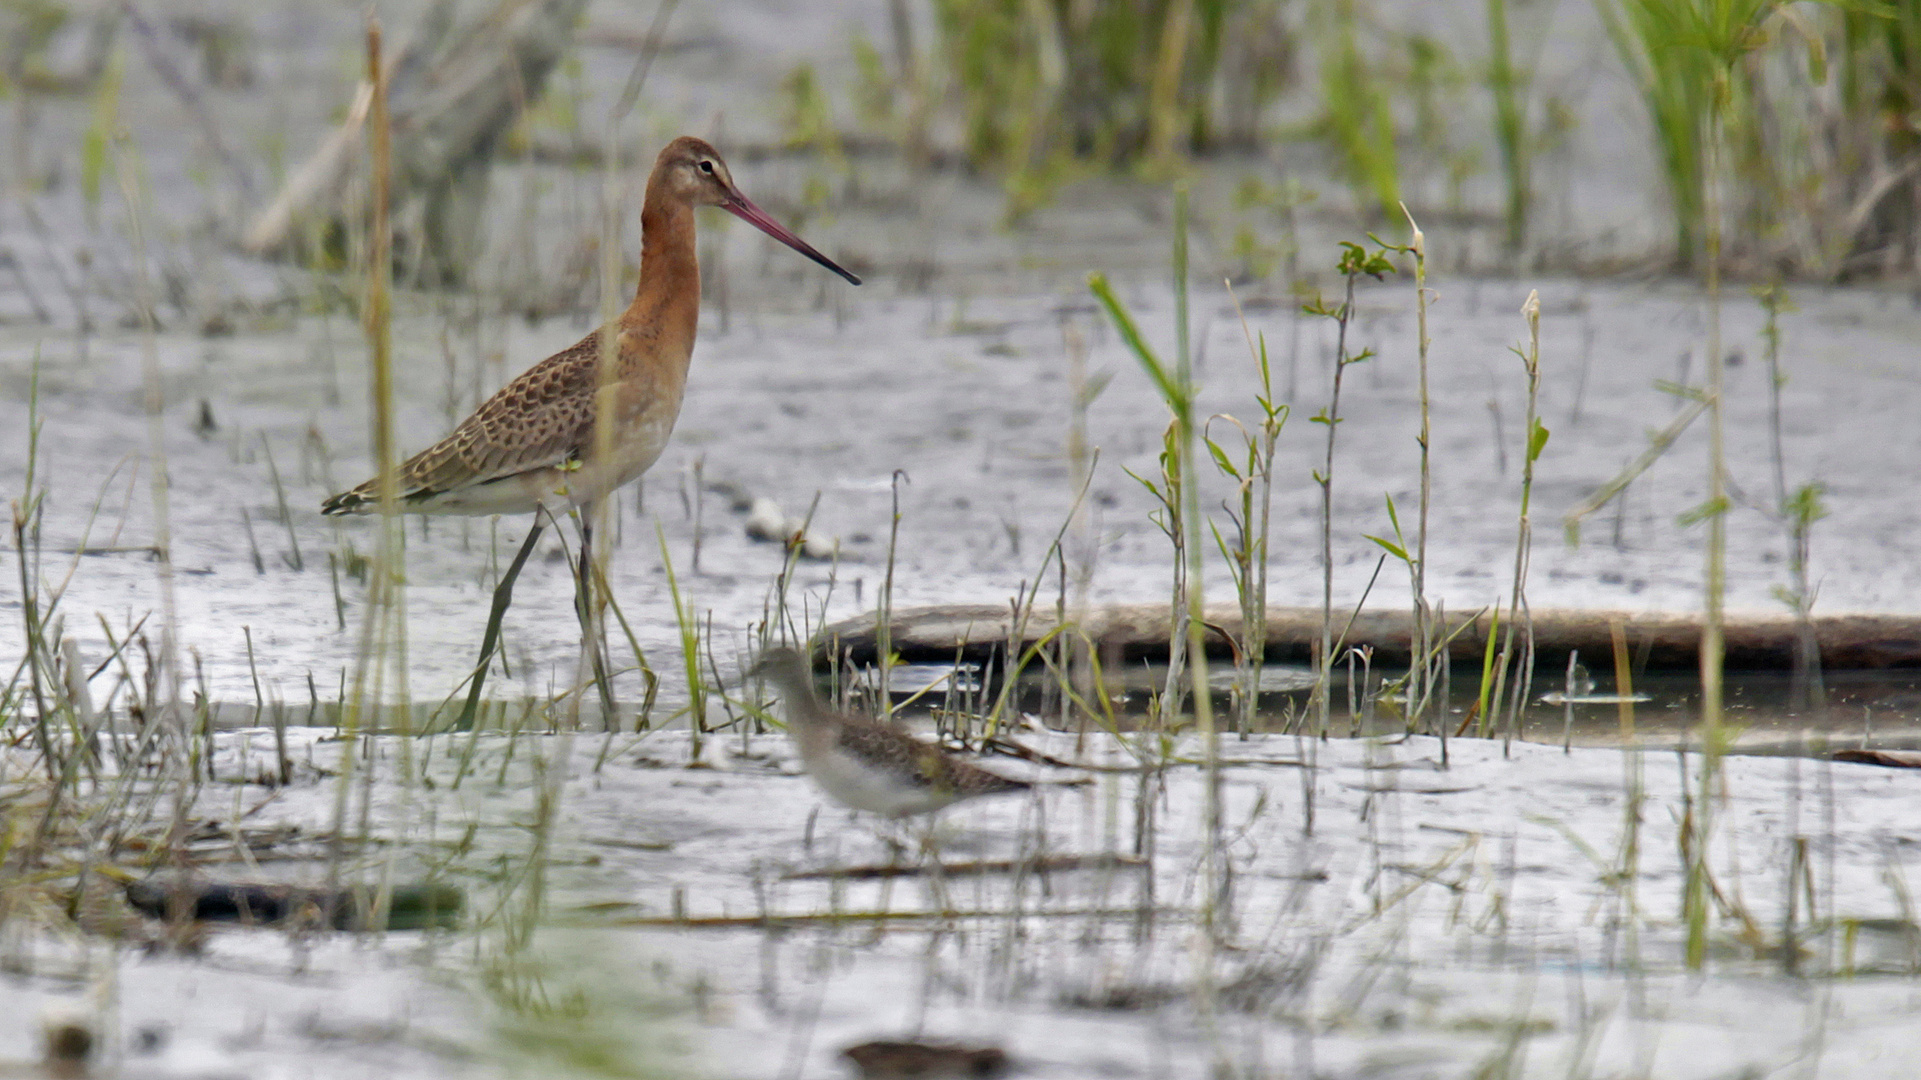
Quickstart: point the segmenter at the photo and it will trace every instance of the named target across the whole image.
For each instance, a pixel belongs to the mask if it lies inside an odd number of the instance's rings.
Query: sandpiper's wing
[[[840,747],[852,756],[890,769],[913,785],[965,798],[996,793],[1027,790],[1031,785],[973,765],[950,754],[938,746],[921,741],[890,725],[871,722],[846,722],[841,725],[838,741]]]
[[[447,437],[401,464],[397,473],[400,499],[417,507],[439,496],[537,470],[560,466],[578,458],[590,441],[595,415],[596,365],[601,338],[598,331],[527,370],[483,403]],[[377,477],[325,501],[322,513],[334,514],[358,511],[379,499]]]

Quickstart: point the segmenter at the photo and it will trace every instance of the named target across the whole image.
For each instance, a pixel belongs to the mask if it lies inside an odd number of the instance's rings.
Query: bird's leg
[[[603,711],[603,723],[610,731],[618,722],[618,715],[611,688],[603,646],[600,618],[602,604],[595,597],[594,584],[598,577],[592,546],[594,505],[586,502],[577,508],[580,536],[580,543],[577,555],[577,577],[576,606],[582,632],[583,668],[591,667]]]
[[[483,686],[492,657],[498,645],[502,620],[511,602],[513,585],[543,530],[541,511],[537,510],[524,542],[496,587],[489,618],[485,631],[479,660],[472,676],[468,696],[455,728],[459,731],[471,731],[474,724]]]
[[[939,910],[952,910],[952,905],[935,831],[934,817],[930,815],[918,828],[920,855],[927,869],[926,877],[932,902]]]

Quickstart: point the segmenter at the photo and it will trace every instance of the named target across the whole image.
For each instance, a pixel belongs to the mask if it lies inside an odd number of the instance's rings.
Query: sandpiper
[[[966,798],[1030,790],[1033,785],[975,766],[886,722],[829,709],[817,696],[806,657],[793,648],[775,647],[763,652],[748,673],[773,683],[784,700],[788,728],[808,772],[823,791],[843,805],[897,819],[931,812]]]
[[[495,606],[460,726],[470,725],[514,582],[542,529],[541,511],[551,516],[578,509],[581,529],[577,605],[584,629],[591,631],[592,505],[647,471],[665,447],[678,416],[696,335],[701,293],[695,236],[695,207],[716,206],[744,220],[856,286],[861,281],[769,216],[739,191],[714,146],[685,135],[662,149],[647,183],[643,206],[639,286],[633,300],[615,324],[536,364],[482,404],[448,436],[396,468],[398,510],[410,513],[473,515],[535,513],[534,522],[515,560],[496,588]],[[380,480],[375,478],[325,500],[321,512],[330,515],[374,513],[380,508]],[[611,370],[602,371],[603,333],[611,333]]]

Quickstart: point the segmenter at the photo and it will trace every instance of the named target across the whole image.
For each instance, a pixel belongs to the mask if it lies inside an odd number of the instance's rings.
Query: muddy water
[[[1724,690],[1724,718],[1734,752],[1825,755],[1839,749],[1921,749],[1921,675],[1910,671],[1830,671],[1822,676],[1822,706],[1815,707],[1789,673],[1737,672],[1728,674]],[[1692,673],[1662,672],[1639,675],[1625,701],[1605,676],[1597,682],[1582,668],[1570,690],[1566,676],[1537,672],[1530,700],[1515,719],[1485,729],[1477,723],[1480,668],[1456,667],[1440,714],[1449,733],[1514,738],[1549,744],[1654,748],[1699,747],[1701,714],[1698,680]],[[1408,730],[1391,685],[1403,672],[1358,670],[1350,681],[1344,666],[1336,675],[1328,733],[1336,737],[1391,736]],[[1254,733],[1317,731],[1312,702],[1313,668],[1281,665],[1263,668]],[[1106,689],[1119,729],[1135,730],[1151,722],[1153,702],[1165,683],[1165,665],[1142,665],[1106,679]],[[910,665],[895,684],[894,698],[910,713],[948,706],[945,671],[939,665]],[[1077,714],[1061,719],[1058,688],[1043,676],[1024,676],[1012,700],[1038,722],[1072,731],[1082,727]],[[1219,723],[1237,731],[1232,670],[1214,670],[1212,703]],[[964,687],[980,680],[968,671],[959,680]]]
[[[1682,967],[1680,803],[1693,779],[1668,756],[1466,740],[1444,749],[1432,738],[1333,741],[1263,735],[1235,744],[1219,779],[1225,835],[1206,830],[1201,770],[1174,764],[1143,785],[1138,754],[1191,761],[1196,743],[1020,731],[1013,737],[1043,752],[1107,768],[1087,783],[959,806],[911,840],[943,869],[888,878],[869,871],[902,867],[902,831],[823,804],[784,736],[710,738],[698,752],[680,732],[611,740],[556,737],[338,740],[330,730],[288,732],[295,783],[273,790],[252,782],[275,757],[269,732],[217,735],[211,785],[194,813],[246,815],[195,834],[189,853],[203,879],[319,880],[346,749],[387,779],[366,789],[377,844],[353,847],[348,872],[370,882],[444,881],[469,897],[460,931],[349,937],[225,926],[198,935],[195,954],[9,936],[0,1059],[29,1056],[40,1010],[110,987],[130,1075],[385,1076],[601,1075],[587,1061],[752,1077],[839,1075],[842,1046],[905,1035],[1001,1046],[1035,1077],[1201,1075],[1207,1061],[1317,1060],[1316,1073],[1395,1075],[1382,1062],[1423,1062],[1419,1075],[1462,1075],[1525,1038],[1534,1076],[1564,1076],[1566,1060],[1595,1060],[1597,1072],[1707,1078],[1765,1071],[1818,1054],[1839,1076],[1903,1077],[1918,955],[1898,855],[1916,804],[1909,773],[1861,766],[1737,757],[1723,762],[1715,832],[1716,878],[1734,912],[1715,921],[1706,976]],[[1203,870],[1213,849],[1234,883],[1212,909],[1236,942],[1201,966]],[[1087,865],[1013,874],[979,867],[1078,858]],[[991,767],[1040,780],[1073,776],[1001,759]],[[1816,916],[1795,902],[1813,891]]]
[[[1088,411],[1089,442],[1100,449],[1084,533],[1068,535],[1069,583],[1084,575],[1090,599],[1151,603],[1167,589],[1171,555],[1129,470],[1152,470],[1165,414],[1128,358],[1071,290],[970,305],[891,294],[884,283],[840,299],[845,311],[736,311],[725,329],[711,310],[675,443],[618,512],[612,570],[614,591],[654,667],[672,664],[678,638],[655,528],[661,529],[689,606],[711,621],[723,665],[765,613],[785,556],[746,538],[736,494],[771,498],[840,543],[839,562],[801,562],[787,590],[796,621],[843,617],[871,608],[885,573],[894,474],[901,473],[895,604],[1002,603],[1042,574],[1046,545],[1067,517],[1074,493],[1063,446],[1071,415],[1061,327],[1070,325],[1089,342],[1089,367],[1114,378]],[[278,329],[210,340],[168,333],[159,339],[179,633],[213,699],[251,702],[256,674],[268,700],[334,699],[356,655],[365,588],[349,571],[373,546],[369,523],[321,520],[318,499],[366,472],[361,350],[347,319],[303,316]],[[1545,287],[1543,415],[1553,434],[1537,469],[1531,600],[1537,606],[1680,609],[1697,603],[1700,535],[1675,520],[1701,499],[1701,432],[1691,432],[1572,548],[1558,535],[1557,518],[1632,457],[1675,407],[1653,381],[1680,375],[1700,306],[1686,290],[1563,283]],[[1897,489],[1921,462],[1910,419],[1921,409],[1921,381],[1906,367],[1908,308],[1872,294],[1813,293],[1785,326],[1791,365],[1782,430],[1790,476],[1823,482],[1830,514],[1815,531],[1814,568],[1825,610],[1911,610],[1921,571],[1902,554],[1911,525]],[[118,635],[160,607],[153,529],[137,335],[95,337],[83,362],[67,340],[6,346],[5,482],[16,493],[24,479],[28,381],[38,348],[41,443],[36,476],[48,491],[38,535],[41,580],[65,586],[59,609],[90,663],[106,658],[103,617]],[[1435,318],[1435,475],[1429,591],[1457,613],[1498,601],[1511,576],[1521,397],[1513,306],[1533,283],[1444,283]],[[1384,353],[1348,378],[1336,465],[1336,605],[1356,603],[1374,572],[1387,494],[1407,513],[1416,497],[1416,411],[1405,292],[1380,286],[1365,293],[1360,338]],[[512,555],[523,521],[421,521],[408,526],[407,632],[413,694],[443,696],[472,663],[494,574]],[[400,429],[409,447],[425,442],[507,369],[574,339],[580,327],[483,320],[478,349],[456,320],[416,310],[400,322]],[[558,542],[550,539],[523,576],[506,632],[513,677],[496,684],[504,694],[545,692],[572,681],[574,619]],[[1271,597],[1275,603],[1318,603],[1317,494],[1310,475],[1324,450],[1324,428],[1296,421],[1283,432],[1277,467]],[[1731,311],[1729,339],[1747,360],[1734,369],[1729,429],[1736,481],[1751,494],[1770,486],[1768,402],[1752,310]],[[1255,389],[1239,326],[1204,292],[1198,302],[1207,410],[1247,413]],[[1731,605],[1765,611],[1786,579],[1779,531],[1757,512],[1738,510],[1731,519]],[[1302,410],[1319,409],[1327,332],[1270,308],[1249,317],[1293,373]],[[1129,295],[1155,339],[1167,338],[1168,291],[1144,280]],[[1406,584],[1386,568],[1369,602],[1398,607]],[[0,613],[19,611],[14,568]]]

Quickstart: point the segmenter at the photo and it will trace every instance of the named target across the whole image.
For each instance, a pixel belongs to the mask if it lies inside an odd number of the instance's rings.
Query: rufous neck
[[[700,277],[697,254],[695,221],[692,207],[682,200],[664,197],[651,187],[642,211],[642,238],[639,286],[629,314],[650,320],[658,319],[671,309],[697,314],[700,300]]]

